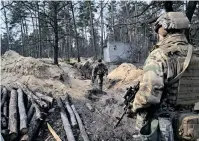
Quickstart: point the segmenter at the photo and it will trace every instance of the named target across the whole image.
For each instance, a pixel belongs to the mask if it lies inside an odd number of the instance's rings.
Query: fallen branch
[[[78,122],[79,127],[82,137],[84,141],[89,141],[89,139],[84,127],[80,117],[74,105],[71,105],[72,108],[75,114],[76,118]]]
[[[75,141],[74,135],[73,135],[71,127],[68,119],[66,115],[65,108],[64,110],[63,104],[61,100],[61,98],[57,98],[57,103],[60,109],[61,118],[63,123],[64,127],[67,137],[68,141]]]
[[[16,139],[18,134],[17,125],[17,102],[18,104],[17,99],[17,91],[13,89],[12,88],[10,96],[9,111],[9,131],[10,129],[9,135],[11,140],[12,140]]]
[[[70,116],[70,120],[73,127],[77,127],[77,122],[73,111],[70,105],[68,99],[68,95],[65,99],[65,107],[67,110]]]
[[[28,132],[27,123],[27,118],[25,106],[24,107],[23,93],[21,89],[19,89],[17,90],[18,96],[18,107],[19,111],[20,123],[20,133],[22,134],[26,134]]]
[[[95,110],[89,103],[86,103],[86,107],[92,112],[96,111]]]
[[[60,137],[59,137],[50,125],[51,124],[47,123],[47,126],[49,130],[55,139],[57,141],[61,141]]]

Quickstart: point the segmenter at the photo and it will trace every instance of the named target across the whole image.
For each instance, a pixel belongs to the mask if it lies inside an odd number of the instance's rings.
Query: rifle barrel
[[[126,109],[118,121],[114,127],[115,129],[117,127],[123,118],[126,113],[127,109],[126,107]]]

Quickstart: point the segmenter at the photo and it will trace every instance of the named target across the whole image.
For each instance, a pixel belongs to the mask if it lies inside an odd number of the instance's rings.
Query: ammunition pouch
[[[177,132],[178,138],[183,139],[189,140],[190,141],[194,140],[199,139],[199,115],[192,113],[184,113],[180,114],[178,118],[177,129],[178,129]]]
[[[154,120],[146,122],[146,123],[142,128],[141,126],[140,132],[140,136],[142,141],[159,141],[159,133],[158,135],[159,129],[159,123],[157,119],[154,119]]]

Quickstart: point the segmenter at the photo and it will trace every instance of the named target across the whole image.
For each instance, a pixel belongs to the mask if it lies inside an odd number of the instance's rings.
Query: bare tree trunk
[[[23,25],[23,20],[21,18],[21,33],[22,47],[21,53],[24,57],[24,38]]]
[[[41,26],[40,17],[39,6],[38,2],[36,2],[37,6],[37,10],[38,22],[39,34],[39,38],[38,36],[39,40],[39,57],[42,58],[42,50],[41,37]]]
[[[71,2],[71,9],[73,18],[73,22],[75,33],[76,44],[77,50],[77,54],[78,62],[82,61],[80,59],[79,49],[78,38],[76,24],[74,15],[73,4],[71,0],[70,4]]]
[[[112,0],[111,2],[111,17],[112,23],[113,37],[113,41],[115,41],[115,36],[114,23],[115,25],[114,20],[115,20],[114,17],[113,2]]]
[[[54,64],[58,65],[58,49],[59,51],[58,44],[59,39],[58,36],[58,18],[57,20],[58,16],[57,18],[58,14],[58,3],[56,1],[52,1],[53,9],[53,17],[54,31],[54,37],[55,41],[54,46]]]
[[[103,57],[103,38],[104,26],[103,19],[104,21],[103,16],[103,1],[101,1],[101,13],[100,11],[101,19],[101,60]]]
[[[17,99],[17,91],[13,89],[14,90],[11,90],[10,98],[9,109],[9,127],[10,133],[9,131],[10,139],[12,140],[16,139],[18,134],[17,125],[17,102],[18,104]]]
[[[131,43],[131,32],[130,34],[128,26],[129,22],[128,18],[126,18],[126,22],[127,34],[127,38],[128,36],[127,41],[128,43],[130,41]],[[128,1],[125,1],[126,12],[126,16],[129,17],[129,12],[128,7],[127,3],[128,5]]]
[[[36,39],[34,31],[35,31],[35,28],[34,19],[31,11],[30,13],[31,17],[33,26],[33,43],[32,44],[36,46],[36,40],[34,39]],[[32,56],[36,57],[35,52]],[[32,49],[31,50],[32,52]]]
[[[89,8],[90,16],[90,20],[92,32],[92,45],[95,52],[94,55],[95,53],[94,59],[97,59],[97,49],[95,37],[95,33],[94,29],[93,20],[92,12],[91,1],[87,1],[89,2]]]
[[[11,49],[10,42],[10,34],[8,25],[8,21],[6,11],[4,5],[4,1],[1,1],[2,5],[4,8],[3,7],[3,12],[5,20],[6,27],[7,35],[8,49]]]

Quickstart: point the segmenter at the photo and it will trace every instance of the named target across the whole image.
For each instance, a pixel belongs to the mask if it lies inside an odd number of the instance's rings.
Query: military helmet
[[[156,20],[154,28],[156,33],[157,31],[158,33],[158,29],[161,27],[162,27],[166,30],[175,29],[185,29],[189,28],[190,24],[189,20],[188,19],[184,13],[180,12],[167,12],[163,14],[157,19],[157,22]]]

